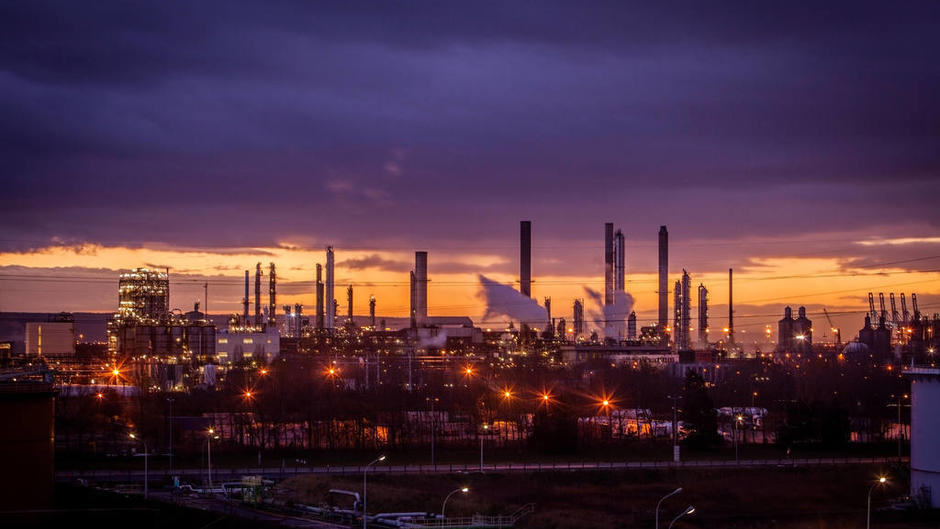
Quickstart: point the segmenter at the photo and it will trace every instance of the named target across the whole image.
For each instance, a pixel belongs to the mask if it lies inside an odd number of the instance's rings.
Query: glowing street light
[[[208,476],[209,488],[212,489],[212,479],[211,454],[211,439],[219,439],[219,435],[215,435],[215,430],[213,427],[209,427],[207,431],[207,446]]]
[[[445,498],[443,502],[442,507],[441,515],[442,521],[445,517],[445,511],[447,502],[452,495],[458,492],[466,493],[470,492],[468,487],[462,487],[454,490],[449,493]]]
[[[148,499],[149,493],[149,464],[148,460],[149,454],[148,446],[146,440],[140,439],[143,443],[144,447],[144,469],[145,473],[144,480],[144,500]],[[130,439],[137,441],[138,439],[135,433],[131,432],[129,435]]]
[[[683,516],[694,513],[696,509],[692,506],[688,506],[685,510],[680,513],[672,520],[668,526],[668,529],[671,529],[676,521]]]
[[[874,488],[880,485],[884,485],[887,480],[885,476],[881,476],[875,483],[873,483],[868,492],[867,499],[867,510],[866,525],[866,529],[870,529],[871,499],[871,495]]]
[[[668,498],[683,491],[682,486],[674,490],[661,498],[658,502],[656,506],[655,515],[655,529],[659,529],[659,517],[660,507],[663,501]]]
[[[377,463],[386,459],[386,455],[381,455],[366,466],[363,472],[363,529],[367,529],[367,473],[370,468]]]

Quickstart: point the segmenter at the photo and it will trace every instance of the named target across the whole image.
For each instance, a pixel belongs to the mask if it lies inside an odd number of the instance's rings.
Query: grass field
[[[890,476],[889,486],[873,493],[873,527],[897,529],[904,527],[939,527],[940,518],[918,518],[921,514],[876,511],[891,499],[905,495],[908,485],[903,469],[854,467],[783,468],[747,470],[702,470],[609,472],[543,473],[523,475],[471,474],[452,476],[420,475],[397,476],[375,475],[369,479],[369,509],[370,513],[412,511],[440,512],[442,497],[459,486],[469,486],[470,493],[453,495],[446,508],[450,516],[508,513],[527,503],[536,503],[536,512],[520,521],[520,528],[558,529],[569,528],[595,529],[653,527],[653,510],[659,498],[681,485],[683,492],[665,501],[661,514],[662,528],[677,513],[689,505],[695,506],[696,512],[675,525],[683,528],[814,529],[844,529],[864,527],[867,488],[879,474]],[[318,505],[330,500],[328,489],[333,488],[361,491],[361,478],[313,476],[291,478],[281,484],[287,495],[297,502]]]

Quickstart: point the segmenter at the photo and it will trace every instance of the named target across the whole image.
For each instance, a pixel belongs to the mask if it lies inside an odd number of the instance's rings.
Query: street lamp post
[[[674,413],[673,424],[673,459],[675,463],[680,463],[680,449],[678,443],[678,417],[677,413],[678,405],[677,407],[678,401],[682,396],[666,396],[673,401],[673,409]]]
[[[207,457],[208,479],[209,487],[211,490],[213,486],[212,479],[211,454],[211,440],[214,438],[218,439],[219,436],[215,435],[215,429],[210,427],[208,430],[207,443]]]
[[[462,487],[454,490],[449,493],[445,498],[442,505],[441,515],[442,521],[445,517],[445,511],[447,502],[452,495],[458,492],[467,493],[470,489],[467,487]]]
[[[149,454],[147,442],[146,440],[142,440],[144,447],[144,469],[145,473],[144,480],[144,500],[148,499],[149,495],[149,463],[148,458]],[[131,439],[137,440],[137,436],[133,433],[130,433],[129,435]]]
[[[659,517],[660,507],[663,501],[668,498],[676,494],[680,493],[683,489],[680,487],[674,490],[661,498],[658,502],[656,506],[655,517],[655,529],[659,529]]]
[[[483,473],[484,467],[483,451],[484,449],[484,435],[489,428],[489,425],[485,424],[481,426],[483,431],[480,436],[480,472]]]
[[[694,513],[695,509],[693,506],[689,506],[675,517],[668,526],[668,529],[672,529],[673,526],[678,519],[685,515]]]
[[[173,436],[172,432],[173,422],[173,405],[174,399],[171,397],[166,399],[169,404],[169,425],[168,446],[169,468],[171,475],[173,471]]]
[[[363,472],[363,529],[367,529],[367,473],[371,466],[375,465],[377,463],[386,459],[386,455],[382,455],[377,458],[367,465],[366,466]]]
[[[866,525],[866,529],[870,529],[871,511],[871,496],[873,491],[876,486],[886,484],[886,477],[881,477],[874,483],[873,483],[868,492],[867,499],[867,508]]]
[[[742,415],[738,415],[733,418],[733,436],[735,452],[735,458],[736,464],[739,464],[738,435],[737,433],[738,429],[738,425],[743,419]]]

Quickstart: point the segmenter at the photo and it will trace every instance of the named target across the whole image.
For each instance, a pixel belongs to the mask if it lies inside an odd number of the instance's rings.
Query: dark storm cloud
[[[299,236],[353,245],[490,244],[512,231],[519,217],[535,218],[540,235],[562,241],[594,236],[597,223],[622,218],[630,234],[652,232],[662,222],[688,238],[774,236],[868,228],[880,233],[928,234],[940,221],[932,200],[940,168],[940,81],[934,53],[940,43],[936,2],[795,4],[672,3],[632,6],[623,3],[485,2],[334,3],[274,2],[252,5],[206,2],[24,2],[0,4],[0,151],[9,205],[0,215],[4,248],[34,247],[53,238],[107,243],[162,242],[184,245],[262,246]]]
[[[406,272],[412,269],[411,263],[387,259],[375,254],[357,258],[351,258],[337,262],[337,266],[353,270],[360,270],[373,269],[385,271],[400,272]]]

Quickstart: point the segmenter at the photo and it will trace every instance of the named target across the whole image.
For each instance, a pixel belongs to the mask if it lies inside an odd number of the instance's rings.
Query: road
[[[850,457],[846,458],[801,458],[733,460],[697,460],[674,463],[670,461],[556,462],[532,463],[500,463],[483,465],[482,472],[505,473],[517,472],[562,471],[640,470],[681,468],[730,468],[790,467],[889,464],[909,461],[908,457]],[[223,468],[212,468],[213,482],[240,480],[245,475],[261,475],[267,478],[282,479],[299,475],[362,475],[364,466],[312,466],[308,467],[263,468],[255,467]],[[80,479],[104,482],[135,482],[144,480],[144,470],[103,470],[60,470],[56,472],[56,481],[67,482]],[[466,464],[448,465],[373,465],[369,471],[373,474],[451,474],[480,472],[480,465]],[[182,482],[198,482],[206,478],[205,468],[180,468],[171,472],[164,470],[150,471],[149,478],[154,481],[168,479],[178,475]]]

